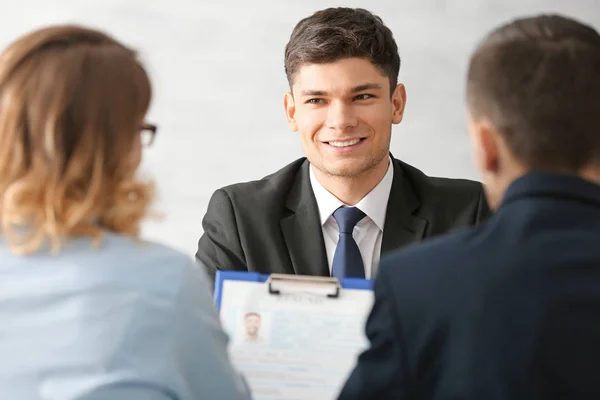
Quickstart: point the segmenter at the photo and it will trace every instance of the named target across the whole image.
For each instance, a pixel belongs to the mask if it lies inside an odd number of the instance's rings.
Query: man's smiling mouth
[[[341,141],[332,141],[324,142],[331,146],[340,148],[354,146],[366,138],[354,138],[356,139],[352,139]]]

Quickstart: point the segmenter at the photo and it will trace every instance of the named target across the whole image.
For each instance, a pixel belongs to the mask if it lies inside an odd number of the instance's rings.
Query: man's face
[[[290,129],[299,132],[303,148],[308,159],[315,168],[328,175],[342,177],[357,177],[375,167],[385,160],[389,152],[392,124],[401,123],[406,97],[404,86],[399,84],[391,97],[389,79],[368,60],[357,58],[347,58],[332,63],[320,64],[309,64],[302,66],[295,76],[292,86],[292,92],[287,94],[284,101]]]
[[[261,324],[260,317],[256,315],[248,315],[245,320],[246,330],[248,336],[253,337],[257,335]]]

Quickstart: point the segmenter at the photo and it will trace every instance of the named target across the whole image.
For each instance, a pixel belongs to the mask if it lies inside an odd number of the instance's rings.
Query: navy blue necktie
[[[355,207],[340,207],[332,214],[337,223],[339,228],[339,240],[334,255],[332,266],[332,276],[339,279],[350,278],[365,278],[364,266],[359,248],[352,235],[354,228],[358,222],[366,216],[362,211]]]

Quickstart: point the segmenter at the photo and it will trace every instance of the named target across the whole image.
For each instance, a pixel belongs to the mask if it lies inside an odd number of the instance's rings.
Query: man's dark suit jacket
[[[371,345],[361,356],[339,399],[475,399],[479,400],[600,399],[600,186],[574,177],[541,173],[533,173],[519,179],[510,186],[498,211],[487,221],[475,228],[437,238],[417,246],[394,253],[382,260],[374,285],[375,301],[365,329]]]
[[[199,242],[196,256],[206,267],[210,275],[214,276],[217,269],[323,276],[330,276],[317,203],[311,187],[309,172],[309,162],[302,157],[275,173],[257,181],[236,184],[217,190],[210,199],[207,212],[203,220],[204,233]],[[458,228],[475,224],[489,212],[480,183],[466,180],[437,178],[430,178],[418,170],[393,158],[394,178],[389,198],[382,242],[382,255],[413,242]]]

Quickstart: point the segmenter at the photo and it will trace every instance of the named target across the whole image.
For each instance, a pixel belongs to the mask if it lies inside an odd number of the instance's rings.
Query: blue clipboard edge
[[[268,279],[270,274],[261,274],[257,272],[233,271],[225,271],[217,270],[215,279],[214,300],[217,309],[220,310],[221,306],[223,291],[223,284],[225,280],[230,280],[254,282],[265,283]],[[343,289],[373,290],[373,281],[369,280],[354,278],[348,278],[341,281],[340,284]]]

